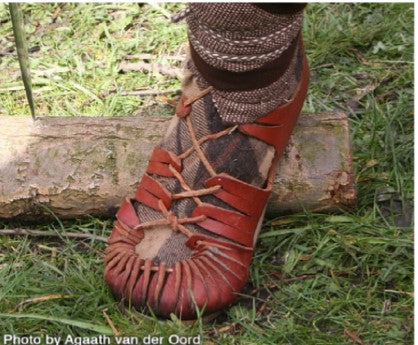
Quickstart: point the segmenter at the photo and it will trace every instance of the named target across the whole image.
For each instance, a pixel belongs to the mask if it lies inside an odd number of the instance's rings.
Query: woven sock
[[[187,15],[187,21],[189,28],[189,37],[192,53],[192,61],[190,67],[198,79],[200,85],[214,85],[213,100],[222,120],[226,123],[240,123],[251,122],[271,111],[287,101],[293,93],[297,84],[296,77],[293,73],[297,58],[296,49],[303,19],[303,6],[296,6],[296,10],[289,14],[289,9],[295,8],[290,3],[283,10],[278,3],[271,13],[254,4],[246,3],[190,3]]]

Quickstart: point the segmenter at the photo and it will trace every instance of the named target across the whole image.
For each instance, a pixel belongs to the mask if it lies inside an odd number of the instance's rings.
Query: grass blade
[[[112,331],[109,327],[100,325],[93,324],[85,321],[67,319],[63,318],[32,314],[12,314],[0,313],[0,318],[25,318],[42,320],[56,322],[76,327],[96,332],[101,334],[108,335],[113,335]]]
[[[35,121],[35,113],[34,101],[33,99],[31,77],[30,72],[28,51],[24,27],[23,18],[23,14],[19,3],[9,3],[9,7],[11,15],[12,22],[18,57],[19,62],[23,81],[32,117]]]

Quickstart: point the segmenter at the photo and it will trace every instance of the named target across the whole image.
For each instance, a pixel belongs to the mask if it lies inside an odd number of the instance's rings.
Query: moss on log
[[[105,216],[113,214],[126,195],[133,194],[154,146],[160,141],[171,118],[143,116],[110,118],[106,117],[53,117],[41,118],[34,122],[29,117],[11,116],[0,116],[0,218],[11,219],[15,218],[28,220],[51,216],[51,212],[62,218],[72,218],[88,215]],[[305,209],[316,211],[335,210],[342,208],[352,208],[355,204],[355,194],[347,117],[342,113],[324,113],[320,114],[303,114],[278,167],[272,195],[268,205],[268,214],[275,215],[295,212]]]

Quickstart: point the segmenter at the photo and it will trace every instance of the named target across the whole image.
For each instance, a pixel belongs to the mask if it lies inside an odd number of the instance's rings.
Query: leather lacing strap
[[[188,116],[191,111],[191,104],[201,98],[205,96],[213,90],[212,85],[188,99],[184,97],[181,99],[179,108],[177,108],[176,115],[181,118],[185,117],[191,138],[193,146],[192,147],[197,154],[200,159],[211,176],[216,176],[216,172],[211,165],[202,150],[200,146],[201,142],[198,141],[196,137],[196,133],[190,117]],[[231,129],[225,133],[230,133]],[[209,137],[204,139],[209,140]],[[213,136],[210,137],[214,138]]]
[[[191,104],[205,96],[212,91],[213,87],[208,87],[192,97],[188,99],[183,96],[176,110],[176,115],[181,118],[185,118],[192,141],[192,146],[176,157],[181,161],[195,152],[203,163],[211,176],[216,176],[216,172],[211,165],[202,150],[200,146],[207,141],[216,139],[230,134],[237,129],[238,125],[232,126],[216,133],[211,134],[201,137],[198,141],[191,119],[189,115],[191,111]],[[156,202],[160,211],[164,216],[164,219],[155,220],[141,223],[131,229],[135,231],[155,227],[169,225],[173,231],[179,231],[189,238],[196,234],[184,225],[189,224],[198,223],[203,221],[208,217],[205,215],[200,215],[195,217],[179,218],[171,211],[170,212],[161,198]],[[169,162],[168,169],[171,173],[179,182],[184,191],[179,193],[169,195],[170,200],[178,200],[184,198],[192,198],[198,206],[204,205],[199,197],[204,195],[213,194],[222,188],[219,184],[205,188],[194,190],[188,185],[178,170],[179,169]],[[161,265],[157,266],[151,266],[151,260],[141,260],[139,269],[148,272],[146,276],[152,271],[159,271]],[[130,238],[134,241],[142,239],[137,236],[132,237],[134,233],[126,230],[130,228],[119,219],[115,226],[117,229],[122,230]],[[229,249],[228,246],[203,240],[198,240],[196,244],[208,245],[225,249]],[[167,267],[164,262],[164,272],[172,272],[182,267],[177,265],[173,268]],[[147,278],[143,284],[148,284]],[[152,179],[148,175],[147,178]]]
[[[134,230],[143,229],[151,227],[159,226],[164,225],[171,225],[172,229],[176,231],[179,231],[185,234],[186,236],[190,237],[194,234],[183,225],[184,224],[191,223],[195,223],[203,220],[207,217],[203,215],[195,217],[185,218],[179,219],[172,211],[168,211],[163,202],[159,199],[158,204],[161,211],[166,218],[164,219],[146,222],[140,224],[135,227]]]
[[[197,234],[189,229],[184,225],[197,223],[205,229],[219,235],[224,234],[226,238],[246,246],[251,246],[253,231],[259,216],[257,208],[253,207],[250,200],[259,203],[264,202],[271,186],[275,163],[270,170],[268,176],[267,188],[262,190],[250,185],[246,185],[238,180],[232,181],[217,173],[207,158],[201,147],[203,143],[230,134],[237,129],[251,135],[254,130],[260,131],[258,123],[238,126],[232,126],[216,133],[206,135],[198,139],[190,114],[192,104],[212,91],[213,87],[209,87],[188,98],[183,95],[176,109],[176,115],[186,122],[191,140],[192,146],[182,153],[177,155],[159,148],[155,150],[151,158],[151,164],[147,171],[153,174],[176,178],[184,191],[172,195],[162,184],[148,175],[144,175],[135,198],[140,202],[161,212],[164,218],[138,224],[133,230],[141,230],[153,227],[169,225],[173,231],[179,231],[189,238]],[[195,151],[211,177],[206,183],[206,187],[194,191],[184,179],[181,173],[181,162]],[[173,212],[169,210],[172,200],[178,200],[184,198],[192,198],[197,206],[193,212],[193,216],[186,218],[178,218]],[[205,195],[215,195],[222,200],[234,206],[239,212],[229,210],[203,203],[199,197]],[[259,137],[258,132],[254,135],[279,149],[269,137]],[[281,126],[265,124],[264,131],[276,129]],[[275,113],[267,117],[283,117]],[[242,189],[248,191],[243,193],[237,190]],[[278,159],[276,153],[274,160]],[[229,188],[225,183],[229,184]]]
[[[238,279],[237,275],[223,263],[221,259],[225,259],[245,269],[245,265],[236,258],[225,253],[232,249],[229,243],[221,240],[215,241],[206,239],[198,239],[194,244],[207,250],[198,250],[201,254],[194,258],[196,264],[191,260],[187,260],[190,264],[177,262],[173,267],[169,267],[163,262],[157,266],[153,266],[151,260],[141,260],[138,266],[143,273],[142,284],[142,291],[147,291],[151,272],[158,272],[158,281],[154,291],[154,304],[158,308],[160,292],[164,283],[164,274],[175,272],[175,281],[174,294],[178,299],[180,288],[182,270],[186,273],[187,289],[191,290],[191,270],[199,276],[202,269],[208,273],[213,281],[213,275],[220,277],[234,292],[234,286],[223,271],[216,266],[215,262],[230,275]],[[237,129],[238,125],[232,126],[216,133],[210,134],[197,139],[195,130],[191,119],[189,115],[191,111],[191,104],[203,97],[212,91],[212,87],[203,90],[189,100],[183,96],[176,110],[177,116],[185,119],[191,136],[192,146],[175,158],[163,160],[168,162],[168,170],[179,182],[184,191],[179,193],[169,195],[170,200],[177,200],[183,198],[192,198],[198,206],[203,206],[200,196],[216,193],[221,189],[222,185],[214,185],[197,190],[190,188],[179,171],[178,160],[182,161],[195,151],[212,178],[218,175],[201,149],[201,144],[230,134]],[[175,231],[180,231],[189,238],[197,234],[187,228],[184,224],[189,224],[203,222],[208,216],[202,215],[186,218],[178,218],[165,204],[160,197],[157,203],[159,209],[164,216],[164,219],[146,222],[138,224],[133,230],[140,230],[153,227],[169,225]],[[201,279],[204,290],[208,293],[205,280]],[[142,294],[140,302],[145,300]],[[213,251],[208,250],[208,248],[218,249]],[[169,163],[174,159],[176,164]],[[246,250],[250,248],[241,247]],[[204,267],[208,267],[209,271]]]
[[[189,106],[190,105],[201,98],[205,96],[213,90],[213,88],[214,87],[210,86],[209,87],[200,91],[195,95],[189,98],[185,99],[184,104],[185,106]]]
[[[193,146],[176,157],[182,160],[189,156],[194,150],[212,177],[218,175],[199,146],[208,140],[212,140],[231,133],[238,127],[236,125],[216,133],[207,135],[197,140],[196,133],[190,117],[191,108],[191,104],[205,96],[212,91],[213,87],[208,87],[192,97],[188,99],[183,96],[176,111],[176,115],[186,120]],[[194,233],[185,227],[184,224],[198,223],[206,219],[208,216],[202,215],[195,217],[183,218],[179,218],[171,211],[169,211],[163,201],[159,198],[158,203],[159,210],[166,218],[142,223],[136,226],[134,230],[144,229],[157,226],[170,225],[174,231],[180,231],[188,237],[194,236]],[[216,193],[222,187],[218,185],[213,186],[196,190],[191,189],[177,169],[172,166],[169,162],[168,169],[179,182],[182,188],[186,191],[170,195],[170,199],[175,200],[186,198],[192,198],[198,206],[203,204],[199,197],[200,196]]]

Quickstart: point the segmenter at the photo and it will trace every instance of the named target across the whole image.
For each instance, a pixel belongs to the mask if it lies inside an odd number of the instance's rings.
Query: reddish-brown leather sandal
[[[255,242],[262,221],[266,203],[271,191],[272,183],[278,160],[288,141],[302,107],[307,91],[309,80],[309,69],[305,54],[303,53],[303,67],[299,83],[293,97],[290,101],[254,122],[231,127],[197,139],[193,123],[189,115],[191,111],[193,102],[211,92],[210,88],[205,90],[194,99],[187,99],[183,96],[176,110],[176,115],[186,120],[192,145],[178,155],[158,147],[154,150],[145,174],[142,178],[134,198],[127,198],[119,209],[106,253],[105,264],[105,277],[116,297],[135,307],[150,307],[156,315],[167,317],[172,313],[183,319],[195,319],[199,308],[206,315],[211,314],[231,304],[246,283]],[[264,188],[254,186],[225,173],[215,171],[201,147],[204,142],[228,135],[233,129],[274,146],[275,152]],[[192,252],[189,258],[168,265],[164,262],[155,262],[151,259],[141,257],[135,248],[143,239],[145,230],[150,231],[161,226],[171,226],[172,230],[187,235],[186,245]],[[184,160],[193,152],[197,153],[210,176],[204,183],[204,188],[193,190],[186,182],[182,174]],[[195,205],[190,217],[180,218],[170,209],[174,200],[189,198],[194,199]],[[135,206],[138,202],[160,213],[161,219],[144,222],[139,219]],[[157,178],[158,176],[177,180],[183,191],[179,193],[171,193]],[[202,201],[201,197],[209,194],[213,195],[229,206],[228,209]],[[205,234],[188,229],[189,224],[194,224],[206,230]]]

